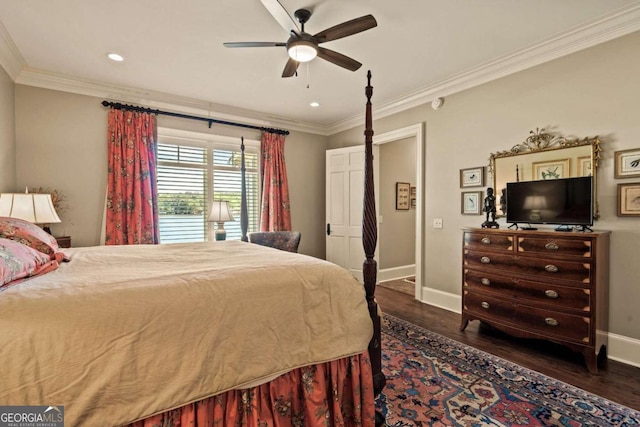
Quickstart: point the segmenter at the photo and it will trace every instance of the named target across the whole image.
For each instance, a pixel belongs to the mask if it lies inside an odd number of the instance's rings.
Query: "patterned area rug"
[[[640,413],[608,400],[434,333],[386,314],[383,326],[383,370],[387,378],[386,387],[378,398],[377,407],[386,418],[387,426],[393,427],[416,426],[462,426],[469,427],[492,426],[640,426]]]

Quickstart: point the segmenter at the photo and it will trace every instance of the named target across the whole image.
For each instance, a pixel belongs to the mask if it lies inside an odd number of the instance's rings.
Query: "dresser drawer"
[[[474,292],[489,293],[495,293],[507,297],[512,297],[514,293],[514,281],[510,278],[490,273],[464,269],[464,274],[463,283],[464,289]]]
[[[556,281],[569,281],[588,286],[592,283],[592,270],[590,262],[567,261],[559,260],[550,260],[538,258],[498,254],[496,253],[469,251],[465,250],[464,254],[463,265],[466,268],[510,275],[527,275],[538,281],[545,282],[549,280]]]
[[[482,232],[464,232],[464,248],[485,251],[484,250],[508,253],[509,252],[513,252],[514,244],[514,236],[507,234],[502,235],[481,233]]]
[[[532,254],[541,255],[547,257],[567,257],[585,259],[592,259],[592,243],[590,239],[561,239],[539,237],[518,237],[517,241],[518,243],[517,251],[521,254]]]
[[[517,305],[514,309],[515,314],[514,319],[514,323],[520,328],[527,331],[539,334],[550,339],[556,338],[565,341],[571,341],[582,344],[591,344],[591,321],[589,316],[583,316],[561,313],[551,310],[547,310],[524,305]]]
[[[465,311],[471,314],[474,314],[482,318],[486,318],[491,320],[507,322],[511,321],[514,314],[514,303],[490,296],[468,291],[464,291],[463,298],[463,307]]]
[[[551,283],[541,283],[533,281],[515,279],[515,284],[513,294],[518,301],[525,303],[527,301],[541,307],[556,310],[573,310],[577,312],[582,312],[586,315],[590,315],[591,311],[591,289],[585,288],[563,286]]]
[[[543,283],[519,278],[502,276],[491,273],[465,269],[463,281],[464,290],[508,298],[513,298],[524,303],[528,302],[540,307],[556,310],[591,313],[591,289],[579,287],[570,287],[552,283]]]

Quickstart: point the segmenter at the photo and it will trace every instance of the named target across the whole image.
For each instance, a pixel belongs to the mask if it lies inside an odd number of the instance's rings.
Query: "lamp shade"
[[[212,208],[209,217],[209,221],[222,222],[234,221],[229,205],[228,201],[212,201]]]
[[[0,216],[16,218],[22,219],[30,222],[40,224],[59,223],[61,221],[55,210],[50,194],[20,193],[2,193],[0,196]]]
[[[524,209],[537,210],[547,209],[547,198],[542,195],[532,195],[526,197],[524,203]]]

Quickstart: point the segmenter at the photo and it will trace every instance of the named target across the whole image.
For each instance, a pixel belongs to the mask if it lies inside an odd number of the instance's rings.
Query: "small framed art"
[[[410,183],[396,182],[396,210],[410,210]]]
[[[484,178],[485,174],[484,167],[476,167],[474,168],[460,169],[460,188],[477,187],[484,187]]]
[[[621,178],[640,177],[640,149],[632,149],[628,150],[616,151],[614,155],[615,157],[615,165],[614,178]]]
[[[577,157],[578,176],[591,176],[592,174],[592,163],[591,158],[590,156],[587,156],[583,157]]]
[[[560,159],[551,161],[535,162],[532,165],[532,180],[546,180],[566,178],[570,177],[570,159]]]
[[[461,213],[464,215],[481,215],[482,191],[473,191],[471,192],[462,192],[461,199]]]
[[[618,216],[640,216],[640,183],[631,183],[629,184],[618,184],[617,188],[618,198],[618,207],[617,212]]]

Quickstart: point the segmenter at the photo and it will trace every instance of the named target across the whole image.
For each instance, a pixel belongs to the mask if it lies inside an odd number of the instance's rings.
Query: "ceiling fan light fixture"
[[[317,50],[315,45],[313,42],[305,40],[295,40],[288,44],[288,56],[298,62],[307,62],[313,60],[317,55]]]

